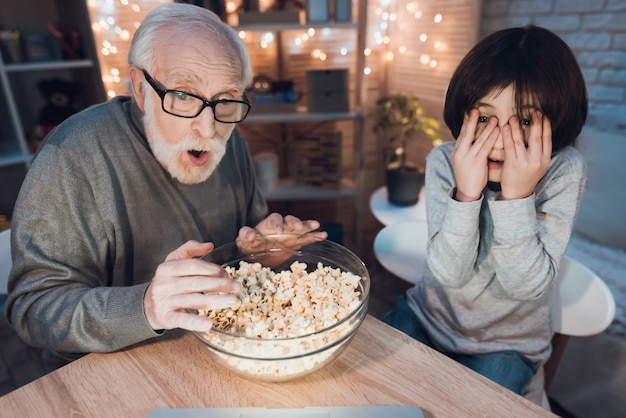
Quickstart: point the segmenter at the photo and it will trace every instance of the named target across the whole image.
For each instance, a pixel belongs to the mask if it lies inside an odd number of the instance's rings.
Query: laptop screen
[[[413,406],[360,406],[340,407],[332,406],[330,407],[282,408],[184,408],[158,409],[151,412],[147,418],[378,418],[382,417],[405,418],[424,418],[423,412],[418,408]]]

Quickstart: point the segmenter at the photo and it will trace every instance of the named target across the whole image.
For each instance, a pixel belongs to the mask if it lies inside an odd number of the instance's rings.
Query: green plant
[[[376,101],[376,107],[372,115],[375,122],[373,128],[374,133],[383,133],[387,144],[386,157],[387,166],[397,165],[400,170],[407,169],[407,146],[410,141],[426,138],[435,146],[441,143],[442,139],[438,132],[440,125],[438,121],[433,118],[426,116],[424,111],[419,102],[419,98],[413,95],[399,94],[394,94],[389,96],[380,98]]]

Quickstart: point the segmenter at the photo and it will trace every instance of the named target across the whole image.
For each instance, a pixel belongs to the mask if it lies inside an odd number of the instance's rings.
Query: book
[[[331,133],[324,133],[313,136],[302,137],[295,140],[294,153],[294,158],[295,184],[301,186],[310,186],[331,189],[339,189],[341,185],[341,132],[335,132]]]

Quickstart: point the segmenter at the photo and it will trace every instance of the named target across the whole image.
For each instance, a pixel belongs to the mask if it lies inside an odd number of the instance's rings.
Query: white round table
[[[379,188],[371,195],[369,203],[371,211],[378,221],[385,225],[389,225],[398,221],[413,220],[426,221],[425,195],[425,190],[423,187],[420,191],[417,204],[410,206],[399,206],[390,203],[387,198],[387,188],[384,186]]]
[[[374,242],[374,251],[378,260],[383,267],[395,275],[411,283],[415,283],[422,278],[424,265],[426,257],[426,246],[428,238],[427,223],[425,220],[415,220],[413,221],[402,221],[396,222],[384,227],[376,236]]]

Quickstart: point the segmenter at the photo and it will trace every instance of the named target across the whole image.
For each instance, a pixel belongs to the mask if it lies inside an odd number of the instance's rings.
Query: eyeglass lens
[[[163,99],[163,104],[166,110],[171,113],[182,116],[192,117],[197,115],[204,106],[204,101],[194,96],[188,95],[183,92],[170,91],[166,93]],[[246,111],[247,104],[234,101],[219,101],[213,104],[214,115],[217,120],[225,122],[237,122],[241,120]]]

